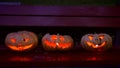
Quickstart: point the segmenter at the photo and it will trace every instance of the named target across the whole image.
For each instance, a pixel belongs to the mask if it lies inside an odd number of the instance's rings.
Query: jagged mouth
[[[87,42],[87,45],[92,47],[95,48],[99,48],[105,46],[106,42],[102,42],[101,44],[96,44],[89,42]]]
[[[50,42],[47,40],[45,40],[45,44],[49,47],[52,48],[56,48],[61,49],[59,48],[65,49],[71,47],[72,43],[68,42],[64,43],[60,42]]]

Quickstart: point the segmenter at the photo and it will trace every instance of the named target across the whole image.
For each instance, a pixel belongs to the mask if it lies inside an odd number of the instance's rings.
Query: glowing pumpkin
[[[63,36],[58,34],[56,35],[54,35],[46,34],[42,39],[43,48],[46,50],[67,50],[71,48],[72,48],[73,44],[73,40],[70,36],[66,35]]]
[[[100,33],[102,34],[88,34],[84,35],[81,39],[81,43],[82,47],[88,50],[92,50],[103,51],[109,49],[112,45],[112,39],[108,34],[104,34]]]
[[[37,45],[38,41],[37,37],[33,32],[25,31],[18,31],[20,32],[9,33],[6,38],[5,40],[5,44],[8,45],[6,46],[13,50],[18,51],[22,51],[29,50],[33,48]]]

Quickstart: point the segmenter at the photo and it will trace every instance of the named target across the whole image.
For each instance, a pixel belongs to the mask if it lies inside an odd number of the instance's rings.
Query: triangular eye
[[[89,36],[87,37],[91,40],[93,40],[93,36]]]
[[[15,44],[16,40],[15,38],[11,38],[10,40],[13,44],[14,42]]]
[[[102,35],[98,37],[102,40],[103,38],[104,40],[104,35]]]
[[[52,35],[51,38],[52,40],[56,40],[57,38],[57,36],[56,35]]]

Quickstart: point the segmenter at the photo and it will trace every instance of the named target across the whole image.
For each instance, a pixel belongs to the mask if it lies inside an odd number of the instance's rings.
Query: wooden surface
[[[91,7],[85,6],[87,7],[79,6],[74,7],[72,6],[65,6],[67,7],[61,6],[0,6],[0,26],[7,26],[5,25],[10,26],[71,26],[88,27],[120,27],[119,23],[120,21],[120,7]]]
[[[17,26],[15,25],[20,26],[76,26],[85,27],[83,26],[88,27],[120,27],[120,25],[118,25],[120,21],[120,18],[108,18],[104,17],[106,18],[102,17],[99,18],[95,17],[49,17],[33,16],[0,16],[0,23],[1,21],[0,25],[9,26]]]
[[[63,16],[61,15],[66,16],[120,16],[120,7],[106,7],[102,6],[104,7],[94,6],[26,6],[22,5],[24,6],[0,6],[0,14],[5,15],[3,14],[8,15],[6,14],[11,15],[45,15],[43,16],[48,15],[53,15],[51,16],[55,15],[58,15]]]

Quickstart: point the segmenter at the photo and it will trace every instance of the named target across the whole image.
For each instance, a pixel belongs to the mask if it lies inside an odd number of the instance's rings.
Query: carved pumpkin
[[[57,35],[53,35],[48,34],[44,35],[44,37],[42,39],[43,48],[46,50],[67,50],[71,48],[72,48],[73,44],[73,40],[70,36],[66,35],[63,36],[58,34]]]
[[[25,31],[18,31],[20,32],[9,33],[6,38],[5,40],[5,44],[8,45],[6,46],[13,50],[18,51],[23,51],[28,50],[33,48],[37,45],[38,41],[37,37],[33,32]]]
[[[82,37],[81,42],[82,47],[88,50],[92,50],[103,51],[110,48],[112,45],[112,39],[108,34],[104,34],[102,33],[100,34],[87,34]]]

